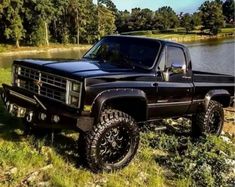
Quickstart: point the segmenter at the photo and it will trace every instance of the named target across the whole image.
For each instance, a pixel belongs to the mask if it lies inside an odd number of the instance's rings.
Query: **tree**
[[[24,3],[23,0],[13,0],[9,2],[8,6],[2,6],[2,8],[0,10],[3,14],[4,17],[5,15],[6,26],[5,31],[4,33],[7,39],[13,39],[16,43],[16,47],[20,47],[19,41],[24,37],[25,31],[23,25],[23,21],[21,18],[21,13],[24,11],[23,6]],[[5,5],[7,5],[7,2],[5,2]]]
[[[223,15],[225,16],[227,24],[228,23],[233,23],[235,20],[235,4],[234,0],[226,0],[223,4],[222,6],[223,10]]]
[[[224,17],[222,11],[222,5],[217,2],[213,1],[207,1],[203,3],[199,9],[201,12],[202,26],[203,24],[202,30],[206,30],[208,29],[210,34],[217,35],[220,29],[223,25],[224,21]]]
[[[195,26],[194,21],[192,15],[191,15],[188,13],[184,14],[181,18],[181,26],[185,28],[186,32],[187,33],[188,33],[193,30]]]
[[[194,24],[194,26],[198,26],[201,25],[201,13],[200,12],[196,12],[194,13],[193,13],[192,17]]]
[[[67,14],[68,0],[59,0],[61,1],[56,0],[52,0],[55,9],[54,13],[54,17],[50,25],[49,30],[51,34],[55,40],[66,44],[69,43],[69,37],[70,33],[69,32]]]
[[[116,16],[118,12],[118,10],[115,4],[110,0],[98,0],[98,4],[99,4],[102,5],[100,4],[107,6],[105,7],[112,11]]]
[[[99,36],[102,37],[106,35],[108,35],[113,34],[116,29],[115,22],[115,16],[112,11],[101,5],[99,5],[98,10],[99,23],[98,28]]]
[[[83,28],[84,24],[85,26],[86,24],[87,19],[86,18],[87,14],[86,13],[90,10],[86,10],[86,6],[87,0],[69,0],[68,9],[68,11],[73,18],[74,19],[76,32],[77,44],[80,44],[80,32]]]
[[[115,24],[117,28],[117,31],[120,33],[124,32],[128,32],[130,29],[129,24],[130,26],[130,21],[131,15],[129,11],[125,10],[126,11],[119,11],[117,15],[116,22]]]
[[[133,9],[132,9],[131,13],[131,17],[129,21],[130,21],[130,25],[131,27],[129,28],[132,28],[132,31],[142,30],[144,27],[144,18],[142,14],[142,10],[139,8],[135,8]]]
[[[157,10],[155,14],[155,21],[157,21],[161,30],[166,30],[170,28],[174,28],[178,26],[179,24],[179,19],[178,17],[171,7],[165,6],[166,7],[162,7]]]
[[[55,11],[54,5],[52,1],[50,0],[32,0],[35,4],[35,9],[38,19],[40,19],[39,23],[41,24],[43,21],[45,32],[45,44],[48,45],[49,45],[49,31],[48,26],[51,22],[54,17]]]
[[[87,0],[86,2],[85,9],[88,10],[86,14],[86,18],[85,19],[87,20],[85,25],[84,26],[83,25],[84,29],[82,29],[82,36],[81,38],[82,42],[89,43],[89,44],[93,43],[97,41],[99,37],[98,28],[98,20],[97,7],[94,5],[92,0]]]
[[[154,12],[149,9],[145,8],[146,9],[142,9],[141,12],[141,16],[143,20],[142,23],[143,21],[142,28],[140,29],[145,30],[152,30],[153,28],[153,24]]]
[[[108,0],[98,0],[97,10],[98,20],[97,31],[98,29],[98,39],[103,36],[106,35],[113,34],[116,29],[115,20],[116,22],[117,10],[115,5],[112,1]]]

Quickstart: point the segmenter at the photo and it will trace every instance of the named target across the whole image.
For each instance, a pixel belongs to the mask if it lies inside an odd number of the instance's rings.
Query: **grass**
[[[165,133],[156,133],[153,125],[149,125],[146,129],[142,129],[141,138],[141,144],[138,152],[135,158],[128,167],[118,172],[107,174],[108,173],[95,174],[86,169],[80,160],[78,154],[79,150],[77,145],[77,141],[79,134],[75,132],[64,132],[55,136],[54,144],[51,143],[50,136],[27,136],[23,135],[23,125],[21,121],[8,115],[4,110],[2,102],[0,100],[0,186],[38,186],[42,185],[55,186],[105,186],[109,187],[138,186],[148,186],[152,187],[175,186],[181,187],[198,186],[233,186],[235,182],[235,173],[231,172],[232,167],[231,162],[235,160],[235,148],[234,143],[224,141],[222,138],[213,137],[203,138],[196,141],[190,138],[188,134],[189,121],[180,119],[177,121],[165,120],[164,123],[172,124],[173,129],[169,130]],[[6,70],[0,69],[0,82],[10,83],[10,69]],[[234,114],[226,114],[226,118],[230,119]],[[235,139],[228,135],[233,142],[235,142]],[[233,126],[235,123],[231,122]]]
[[[204,40],[219,38],[234,37],[235,32],[235,28],[225,28],[221,29],[221,31],[217,36],[203,35],[199,33],[202,31],[198,30],[196,30],[189,32],[191,33],[186,34],[184,28],[176,28],[178,29],[174,29],[167,31],[162,32],[158,31],[141,31],[131,32],[128,34],[135,35],[140,35],[153,38],[161,39],[170,40],[178,42],[188,42]]]
[[[83,48],[87,49],[91,46],[90,45],[86,45],[82,44],[81,45],[73,44],[60,44],[52,43],[48,46],[38,46],[40,47],[32,46],[24,46],[24,45],[19,48],[18,48],[13,44],[0,44],[0,54],[3,53],[10,52],[31,51],[29,52],[36,51],[44,51],[56,49],[64,49],[79,48],[83,49]]]
[[[6,69],[0,68],[0,88],[2,84],[3,83],[8,83],[9,84],[11,80],[11,72],[10,68]]]

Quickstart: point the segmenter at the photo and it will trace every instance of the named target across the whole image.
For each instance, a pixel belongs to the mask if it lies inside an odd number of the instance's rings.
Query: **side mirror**
[[[171,67],[165,69],[164,73],[163,71],[163,76],[165,81],[169,81],[170,75],[173,74],[186,74],[186,65],[182,65],[178,63],[172,63]]]
[[[182,65],[178,63],[172,63],[171,67],[169,71],[176,74],[185,74],[186,72],[186,65]]]

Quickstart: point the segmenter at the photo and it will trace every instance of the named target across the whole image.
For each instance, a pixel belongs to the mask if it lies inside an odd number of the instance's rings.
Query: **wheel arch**
[[[147,119],[148,114],[147,109],[147,102],[146,95],[142,90],[134,89],[112,89],[101,92],[97,97],[96,97],[92,105],[92,109],[91,114],[96,119],[94,120],[98,120],[100,115],[101,115],[102,110],[107,106],[111,107],[114,109],[120,110],[128,114],[133,117],[136,121],[146,121]]]
[[[212,100],[214,100],[222,104],[224,108],[225,107],[228,107],[230,104],[230,94],[227,90],[221,89],[217,89],[219,90],[212,90],[207,93],[205,97],[205,108],[207,109],[209,105],[209,102]]]

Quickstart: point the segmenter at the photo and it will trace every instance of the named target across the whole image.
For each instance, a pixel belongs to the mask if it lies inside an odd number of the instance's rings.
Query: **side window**
[[[158,66],[158,71],[164,71],[165,70],[166,60],[166,50],[164,49],[162,53],[161,59]]]
[[[179,67],[185,67],[186,65],[186,61],[184,52],[181,48],[177,47],[168,46],[167,49],[167,59],[166,68],[168,68],[172,67],[172,64],[177,65]]]

